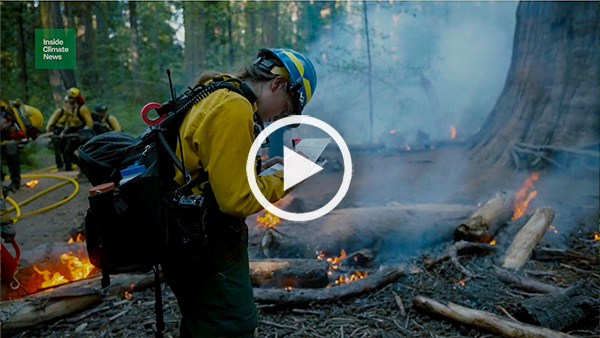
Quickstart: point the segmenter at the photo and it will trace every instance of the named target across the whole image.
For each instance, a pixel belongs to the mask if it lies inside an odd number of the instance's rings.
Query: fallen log
[[[328,270],[328,263],[314,259],[271,259],[269,260],[250,261],[250,274],[252,285],[256,287],[270,287],[283,288],[287,287],[300,288],[320,288],[329,285]]]
[[[545,261],[552,261],[563,260],[571,262],[576,261],[585,261],[589,264],[596,264],[598,260],[598,256],[571,250],[566,249],[546,248],[541,247],[533,249],[533,256],[536,260]]]
[[[552,293],[561,292],[563,288],[556,286],[544,283],[531,279],[520,276],[509,271],[504,269],[499,268],[494,265],[494,274],[499,280],[516,288],[527,292],[542,293]]]
[[[508,250],[503,265],[504,268],[511,268],[518,269],[525,264],[530,257],[533,249],[541,239],[548,229],[554,217],[554,211],[551,207],[538,208],[519,232],[518,232]]]
[[[434,314],[440,315],[449,319],[457,321],[464,324],[470,325],[496,333],[508,337],[530,337],[534,338],[551,337],[559,337],[564,338],[573,336],[557,331],[545,328],[517,322],[505,319],[497,315],[487,312],[461,306],[450,302],[446,305],[422,296],[415,296],[412,303],[416,307]]]
[[[256,302],[270,304],[286,305],[333,301],[348,297],[354,296],[380,288],[396,280],[404,273],[405,268],[402,264],[401,266],[393,266],[380,268],[378,271],[359,280],[346,284],[319,289],[292,289],[288,290],[278,289],[254,288],[254,298]]]
[[[455,229],[453,237],[455,241],[465,240],[473,242],[488,243],[492,240],[499,229],[510,220],[514,211],[514,198],[512,193],[501,191],[485,203],[474,213],[470,216],[461,224]]]
[[[22,329],[58,319],[79,312],[99,303],[109,297],[124,295],[125,291],[139,291],[154,284],[154,274],[123,274],[111,277],[111,285],[105,289],[101,289],[101,275],[67,284],[62,285],[50,290],[23,298],[15,300],[2,302],[0,306],[0,321],[2,325],[2,332]],[[134,285],[133,290],[130,285]]]
[[[419,204],[421,205],[404,205],[388,207],[337,209],[322,217],[308,222],[294,222],[282,220],[273,230],[269,231],[268,239],[263,236],[264,227],[257,227],[254,217],[247,218],[250,233],[254,243],[260,241],[262,253],[269,258],[315,258],[320,250],[328,256],[337,256],[343,248],[349,253],[366,248],[374,248],[384,234],[384,242],[378,254],[384,256],[413,255],[421,249],[450,239],[457,220],[463,219],[476,210],[475,206],[453,205]]]
[[[597,317],[599,307],[597,298],[597,294],[593,291],[593,285],[586,285],[586,281],[580,281],[560,292],[532,297],[521,302],[514,313],[514,316],[519,320],[528,323],[545,327],[556,330],[561,330],[567,328],[571,328],[580,327],[580,324],[593,322]]]

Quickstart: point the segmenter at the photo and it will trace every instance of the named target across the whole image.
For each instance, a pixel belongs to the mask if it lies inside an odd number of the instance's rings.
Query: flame
[[[329,257],[326,259],[329,264],[330,264],[331,268],[336,269],[336,271],[339,267],[339,262],[346,257],[346,251],[343,249],[342,249],[339,257]]]
[[[53,273],[47,270],[40,271],[35,265],[34,270],[39,274],[43,276],[44,280],[40,288],[45,288],[70,282],[86,278],[92,273],[94,266],[89,262],[89,257],[85,257],[80,260],[78,257],[74,256],[70,253],[63,253],[60,257],[62,264],[66,265],[70,271],[72,277],[68,278],[57,272]]]
[[[364,278],[369,274],[365,272],[364,273],[359,271],[354,271],[353,273],[348,276],[344,275],[339,276],[335,281],[335,284],[345,284],[356,281],[360,279]]]
[[[88,277],[94,268],[94,267],[90,262],[89,257],[85,257],[80,260],[78,257],[65,253],[60,256],[62,264],[66,264],[70,271],[72,276],[71,281],[74,281],[86,278]]]
[[[411,149],[410,145],[409,147],[408,145],[406,148],[407,151],[410,151]]]
[[[85,242],[82,239],[82,234],[80,233],[78,234],[77,235],[77,236],[75,240],[72,239],[74,238],[70,238],[68,241],[68,245],[69,244],[76,242]]]
[[[261,217],[262,216],[257,216],[257,221],[268,228],[272,228],[276,226],[281,220],[278,216],[274,215],[268,211],[266,210],[265,209],[265,214]]]
[[[70,282],[65,278],[65,277],[58,272],[55,272],[53,275],[50,271],[46,270],[41,271],[35,266],[34,265],[34,270],[39,274],[43,276],[44,280],[42,283],[40,288],[45,288],[53,286],[62,284]]]
[[[556,234],[559,232],[557,231],[555,226],[551,225],[549,226],[549,230],[551,230]]]
[[[31,180],[25,183],[25,185],[29,188],[34,188],[39,182],[39,180],[35,179],[33,180]]]
[[[395,129],[391,129],[389,133],[391,134],[395,134],[397,131]]]
[[[124,293],[124,298],[128,300],[131,300],[133,298],[133,294],[135,285],[132,283],[129,288],[129,290],[125,290]]]
[[[537,192],[538,191],[534,190],[533,181],[537,181],[539,177],[538,173],[532,173],[532,175],[526,179],[524,184],[515,194],[515,204],[513,218],[512,216],[511,220],[515,220],[521,217],[525,212],[531,200],[537,196]]]
[[[496,240],[492,240],[489,244],[492,245],[496,245]]]
[[[594,240],[596,241],[600,240],[600,236],[597,231],[594,231]]]
[[[457,131],[455,126],[450,126],[450,131],[452,140],[453,139],[455,139],[457,134]]]
[[[453,285],[454,283],[453,289],[456,289],[457,286],[461,287],[465,287],[466,285],[466,281],[463,275],[458,281],[452,280]]]
[[[293,289],[293,287],[292,286],[288,286],[284,288],[284,290],[289,291]]]

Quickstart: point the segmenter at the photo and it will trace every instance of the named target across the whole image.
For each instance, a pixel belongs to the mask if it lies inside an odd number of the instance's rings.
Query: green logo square
[[[76,34],[75,29],[68,29],[35,29],[35,69],[76,69]]]

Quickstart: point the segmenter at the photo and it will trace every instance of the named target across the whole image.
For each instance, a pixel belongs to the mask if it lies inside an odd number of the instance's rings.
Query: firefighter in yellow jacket
[[[108,114],[108,107],[102,103],[98,103],[95,107],[92,117],[94,121],[93,129],[96,135],[98,135],[110,131],[122,131],[122,130],[117,118],[113,115]]]
[[[216,90],[190,109],[180,127],[182,146],[177,148],[177,157],[182,158],[187,170],[198,183],[194,193],[207,194],[207,186],[219,208],[208,222],[209,244],[204,255],[199,243],[187,248],[184,240],[174,245],[177,249],[171,253],[163,266],[167,281],[177,297],[182,316],[180,331],[182,337],[253,337],[258,322],[249,275],[247,244],[247,228],[244,222],[245,217],[260,211],[262,207],[253,195],[249,186],[245,169],[247,156],[255,137],[255,127],[263,122],[271,122],[292,114],[299,114],[311,98],[316,87],[316,74],[312,63],[300,53],[287,49],[262,49],[254,63],[231,75],[214,72],[203,73],[196,83],[206,84],[221,78],[236,77],[248,86],[244,89],[250,95],[244,95],[225,89]],[[255,177],[264,197],[273,202],[284,196],[282,170],[274,174]],[[176,169],[175,182],[183,185],[184,179]],[[192,273],[203,269],[199,276]],[[208,177],[205,182],[197,177]]]
[[[35,140],[43,127],[44,121],[42,113],[37,108],[22,103],[20,99],[8,103],[0,99],[0,106],[1,144],[2,160],[6,162],[9,170],[11,182],[7,189],[14,191],[20,188],[20,179],[21,181],[20,168],[19,149],[26,140]],[[3,181],[5,175],[3,171],[1,174]]]
[[[74,151],[78,148],[82,141],[81,139],[83,134],[93,136],[92,128],[93,126],[93,120],[90,112],[85,104],[85,100],[78,88],[73,87],[68,90],[65,99],[65,107],[56,109],[48,121],[46,128],[46,132],[54,132],[55,148],[55,153],[57,168],[61,169],[64,159],[64,169],[68,171],[72,169],[73,162],[77,163],[77,159],[74,155]]]

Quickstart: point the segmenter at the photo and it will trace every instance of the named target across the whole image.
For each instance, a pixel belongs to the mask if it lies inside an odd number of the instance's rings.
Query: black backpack
[[[179,135],[179,126],[190,108],[211,93],[219,89],[226,89],[237,92],[252,101],[257,100],[250,89],[238,79],[232,78],[228,79],[216,78],[207,86],[202,85],[189,89],[186,93],[156,109],[160,116],[166,115],[162,122],[147,129],[140,137],[136,138],[121,132],[112,131],[95,137],[79,148],[80,168],[93,186],[111,182],[116,186],[112,189],[89,196],[89,207],[85,217],[86,244],[91,263],[102,271],[102,288],[110,284],[110,274],[154,271],[157,321],[157,336],[161,335],[164,329],[160,288],[159,265],[166,256],[169,246],[169,228],[166,223],[170,213],[180,215],[182,210],[194,210],[216,206],[216,202],[204,196],[192,194],[191,188],[203,181],[193,180],[174,153]],[[145,165],[145,171],[121,185],[117,183],[122,179],[120,171],[134,164]],[[186,179],[184,186],[176,186],[174,180],[176,166]],[[201,213],[193,212],[194,218]]]

